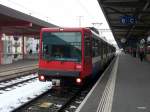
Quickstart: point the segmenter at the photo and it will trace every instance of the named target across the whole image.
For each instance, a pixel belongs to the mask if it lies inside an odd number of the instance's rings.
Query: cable
[[[82,5],[84,4],[79,0],[73,0],[76,1],[80,6],[81,8],[85,10],[85,11],[89,16],[91,19],[96,19],[92,17],[96,17],[92,15],[94,14],[91,14],[85,6],[86,5]],[[78,1],[79,2],[77,2],[77,1]]]

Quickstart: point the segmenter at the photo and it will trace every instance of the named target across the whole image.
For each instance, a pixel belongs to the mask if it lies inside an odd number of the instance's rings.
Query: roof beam
[[[148,7],[150,3],[148,0],[139,0],[140,3],[144,3],[142,11],[145,11]],[[127,39],[128,37],[129,36],[131,31],[135,28],[136,25],[132,25],[129,29],[125,36]],[[142,15],[138,12],[140,12],[138,8],[134,15],[137,16],[138,16],[138,20],[140,20],[141,16]],[[145,28],[145,30],[146,30],[146,29]]]
[[[103,2],[104,7],[105,6],[118,7],[128,8],[132,7],[130,8],[135,7],[135,8],[142,7],[144,4],[142,1],[139,5],[138,1],[132,1],[128,2],[124,1],[122,2]]]
[[[118,13],[124,15],[126,15],[127,17],[128,14],[117,9],[112,7],[106,6],[108,7],[103,6],[106,8],[111,10],[115,12],[113,13]],[[106,12],[107,12],[107,11],[106,10]]]
[[[150,11],[139,11],[140,14],[150,14]],[[121,12],[129,15],[133,14],[133,11],[123,11],[125,12]],[[109,14],[118,14],[116,12],[108,11],[106,11],[108,15]]]
[[[32,35],[37,36],[39,36],[39,32],[8,32],[4,34],[9,35],[21,36],[23,35],[26,36],[34,36]]]
[[[128,29],[132,26],[127,26],[119,25],[112,25],[112,28],[115,29]],[[150,26],[139,26],[134,26],[134,29],[136,27],[136,29],[137,29],[140,30],[138,29],[143,30],[150,29]],[[133,31],[132,30],[132,32],[133,32]]]
[[[117,32],[122,32],[126,33],[128,31],[126,30],[121,30],[123,29],[119,30],[121,29],[118,30],[114,29],[116,34],[116,32],[119,33]],[[134,33],[135,31],[137,33],[144,32],[144,30],[138,30],[134,31],[130,31]]]
[[[0,22],[0,27],[32,27],[32,23],[30,22],[22,21],[18,21],[16,22]]]

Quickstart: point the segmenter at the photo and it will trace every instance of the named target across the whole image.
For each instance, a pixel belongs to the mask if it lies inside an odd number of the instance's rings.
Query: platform
[[[30,66],[33,66],[38,64],[38,60],[25,59],[23,60],[19,60],[15,62],[11,63],[13,64],[0,65],[0,72],[3,72],[9,70],[9,71],[14,69],[19,68]]]
[[[99,79],[95,85],[89,93],[81,104],[76,111],[77,112],[149,112],[150,110],[150,63],[145,61],[141,62],[138,58],[133,58],[132,56],[125,54],[121,54],[123,55],[118,56],[114,63],[111,64],[107,69],[103,75],[103,77]],[[109,78],[106,77],[109,76]]]

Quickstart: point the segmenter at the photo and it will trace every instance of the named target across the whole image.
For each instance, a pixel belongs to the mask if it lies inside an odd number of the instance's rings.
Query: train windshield
[[[42,57],[43,59],[51,61],[52,60],[69,61],[73,61],[80,62],[81,60],[81,33],[79,32],[43,32],[42,37],[42,55],[43,53]]]

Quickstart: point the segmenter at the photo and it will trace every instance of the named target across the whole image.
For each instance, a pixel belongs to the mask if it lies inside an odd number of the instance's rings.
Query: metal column
[[[23,60],[24,58],[25,53],[24,50],[24,36],[23,34],[22,43],[22,48]]]
[[[3,50],[3,46],[2,37],[2,33],[0,33],[0,64],[2,64],[2,60]]]

